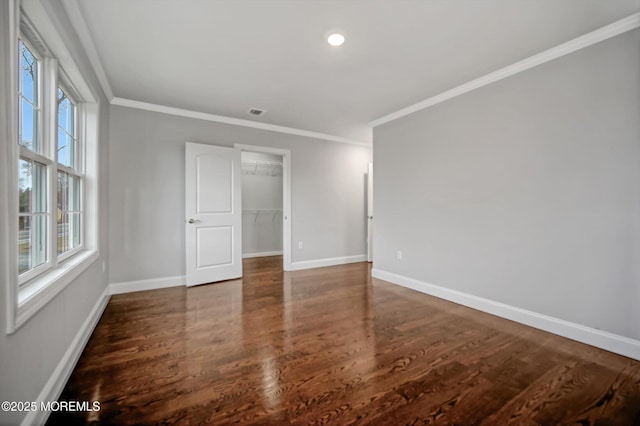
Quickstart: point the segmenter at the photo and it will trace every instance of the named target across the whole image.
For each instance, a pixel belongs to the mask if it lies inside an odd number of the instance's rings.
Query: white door
[[[186,282],[188,286],[242,277],[241,216],[241,153],[239,149],[191,143],[187,142],[185,172],[186,195]]]
[[[368,166],[367,203],[367,234],[368,256],[368,262],[373,262],[373,166],[370,162]]]

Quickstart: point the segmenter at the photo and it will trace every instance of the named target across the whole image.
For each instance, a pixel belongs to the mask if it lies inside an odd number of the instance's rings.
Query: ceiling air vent
[[[257,108],[252,108],[247,112],[252,115],[258,116],[266,112],[267,111]]]

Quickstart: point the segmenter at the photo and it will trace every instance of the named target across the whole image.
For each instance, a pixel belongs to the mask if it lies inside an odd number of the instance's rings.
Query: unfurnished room
[[[0,425],[258,425],[640,425],[640,0],[0,0]]]

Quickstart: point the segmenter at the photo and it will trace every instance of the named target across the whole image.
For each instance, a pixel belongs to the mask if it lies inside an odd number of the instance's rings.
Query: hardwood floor
[[[565,424],[640,425],[640,362],[630,359],[371,278],[369,264],[362,263],[287,273],[282,272],[280,257],[246,259],[244,279],[190,288],[179,287],[113,296],[60,398],[64,401],[101,401],[101,411],[90,413],[53,413],[48,424],[82,424],[89,421],[104,424],[344,424],[549,425]]]

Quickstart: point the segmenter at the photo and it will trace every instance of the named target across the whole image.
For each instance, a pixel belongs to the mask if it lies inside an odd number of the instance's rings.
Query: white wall
[[[112,105],[110,116],[110,237],[110,282],[122,282],[185,275],[184,246],[184,141],[230,146],[237,144],[257,145],[290,150],[292,171],[292,233],[293,239],[292,262],[366,254],[365,193],[365,176],[371,156],[370,148],[326,141],[140,110]],[[304,241],[304,249],[298,249],[297,241]]]
[[[0,293],[0,304],[2,311],[0,318],[0,400],[23,401],[35,401],[106,286],[108,281],[107,274],[102,272],[102,262],[107,262],[108,238],[106,217],[108,170],[108,133],[109,113],[106,100],[101,96],[100,122],[99,171],[100,186],[99,203],[100,219],[99,223],[100,259],[85,271],[33,317],[13,334],[6,335],[5,311],[6,303],[6,285],[13,285],[5,273],[8,269],[7,249],[8,233],[14,231],[13,225],[6,222],[6,203],[0,203],[0,270],[2,274]],[[8,1],[1,1],[0,6],[0,76],[0,98],[2,102],[0,108],[1,149],[0,154],[0,200],[6,200],[10,195],[6,173],[12,159],[8,158],[6,144],[16,142],[7,140],[6,133],[7,126],[3,100],[14,95],[5,93],[7,72],[6,31],[9,25],[8,16]],[[77,39],[70,29],[71,25],[62,11],[63,7],[58,0],[52,0],[43,3],[58,31],[62,36],[74,59],[87,81],[96,93],[103,93]],[[0,424],[19,424],[25,413],[0,411]]]
[[[374,268],[631,338],[640,340],[640,48],[640,30],[635,30],[374,129],[374,200],[376,216]],[[396,250],[403,250],[403,260],[396,260]]]
[[[253,152],[242,152],[242,255],[258,255],[266,253],[282,252],[283,246],[283,175],[282,156]]]

